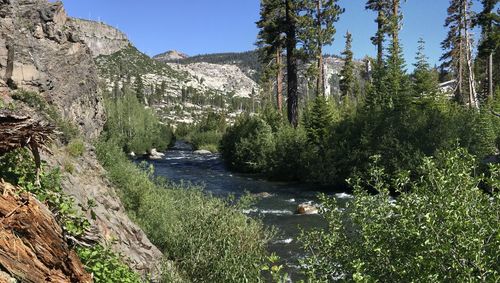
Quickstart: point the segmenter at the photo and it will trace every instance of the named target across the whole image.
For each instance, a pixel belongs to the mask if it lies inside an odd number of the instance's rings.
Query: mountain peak
[[[155,59],[159,61],[167,62],[170,61],[174,61],[188,58],[189,56],[181,52],[174,50],[170,50],[163,53],[153,56],[153,59]]]

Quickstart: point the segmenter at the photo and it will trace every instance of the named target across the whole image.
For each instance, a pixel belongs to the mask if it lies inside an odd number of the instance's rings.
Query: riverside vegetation
[[[337,1],[285,1],[267,0],[261,2],[258,43],[270,82],[280,81],[286,66],[287,102],[286,110],[282,110],[283,85],[276,84],[275,99],[259,110],[257,115],[242,115],[225,133],[220,144],[220,151],[228,167],[234,171],[263,174],[274,179],[312,182],[353,191],[354,198],[343,211],[334,198],[323,195],[321,213],[329,224],[327,229],[304,232],[300,239],[308,256],[302,260],[303,270],[311,282],[351,281],[356,282],[444,282],[449,281],[494,282],[500,279],[498,217],[500,211],[498,154],[500,147],[500,132],[498,71],[491,68],[491,62],[500,63],[492,57],[500,51],[498,12],[494,10],[496,1],[481,1],[483,9],[477,17],[471,14],[469,1],[450,1],[445,27],[449,28],[448,36],[443,42],[443,64],[439,70],[431,68],[424,53],[424,41],[420,39],[414,72],[407,75],[399,37],[402,17],[400,1],[369,0],[365,7],[377,13],[377,34],[371,39],[378,49],[377,58],[368,60],[375,66],[366,72],[364,82],[354,76],[352,61],[352,35],[347,33],[339,96],[325,95],[322,60],[322,44],[332,42],[335,31],[334,24],[343,12]],[[299,94],[297,86],[297,62],[304,59],[312,61],[309,91],[316,94],[314,99]],[[475,24],[483,28],[478,57],[473,59],[469,27]],[[438,86],[439,79],[455,79],[455,86],[450,96]],[[287,276],[275,275],[278,281],[283,282]],[[280,64],[282,55],[287,57],[286,64]],[[268,87],[267,94],[274,90]]]
[[[250,197],[245,197],[238,200],[231,198],[224,200],[208,196],[198,187],[180,184],[172,184],[167,181],[153,176],[154,168],[142,164],[136,165],[128,159],[124,152],[134,150],[139,152],[151,148],[165,149],[173,140],[173,135],[169,128],[162,125],[151,111],[142,107],[133,91],[116,98],[108,96],[106,106],[108,117],[104,132],[96,143],[96,150],[98,158],[107,171],[108,177],[116,186],[120,197],[129,215],[146,233],[150,239],[165,255],[165,259],[174,264],[180,274],[172,274],[171,269],[166,267],[162,277],[162,282],[235,282],[242,280],[250,282],[257,282],[261,280],[261,267],[267,260],[266,245],[273,232],[265,228],[260,221],[251,219],[240,212],[252,202]],[[60,188],[60,168],[43,168],[40,187],[35,185],[34,161],[27,150],[19,150],[3,156],[0,160],[1,178],[23,188],[48,205],[68,234],[76,237],[83,234],[89,225],[85,218],[79,215],[71,197],[65,195]],[[107,247],[97,245],[90,247],[77,247],[77,252],[88,271],[93,273],[95,282],[143,282],[142,278],[123,263],[122,256],[114,253]],[[37,93],[19,92],[15,98],[37,109],[51,121],[51,115],[62,121]],[[79,157],[85,149],[77,131],[62,132],[64,141],[67,140],[66,151],[70,156]],[[149,129],[154,135],[145,134],[144,129]],[[62,125],[71,124],[65,121]]]

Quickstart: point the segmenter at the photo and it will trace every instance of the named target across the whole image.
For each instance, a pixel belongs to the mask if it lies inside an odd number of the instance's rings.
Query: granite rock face
[[[68,19],[67,15],[61,2],[50,3],[44,0],[1,0],[0,9],[0,91],[5,91],[9,89],[23,89],[38,92],[50,103],[56,106],[64,118],[76,123],[87,138],[96,138],[99,134],[105,121],[104,110],[101,95],[98,88],[97,73],[90,50],[80,38],[77,30]]]
[[[99,42],[91,37],[93,26],[86,26],[82,21],[70,19],[67,15],[61,2],[50,2],[46,0],[0,0],[0,98],[4,101],[12,101],[9,95],[12,91],[23,89],[39,93],[48,103],[56,107],[63,117],[78,126],[86,142],[98,137],[105,122],[105,115],[102,95],[99,87],[97,70],[91,49],[87,46],[87,42]],[[124,255],[132,268],[145,275],[158,279],[162,254],[148,239],[142,230],[129,219],[112,184],[107,180],[105,171],[99,164],[92,148],[87,145],[88,149],[83,157],[70,161],[76,171],[72,174],[65,173],[62,184],[65,193],[73,196],[98,232],[103,244],[111,244],[114,250]],[[69,158],[63,149],[55,148],[52,155],[47,155],[42,157],[50,167],[63,167]],[[103,48],[94,50],[94,52],[111,52],[121,44],[109,45],[112,41],[103,41]],[[126,41],[125,37],[108,29],[99,34],[115,34],[118,41]],[[85,209],[90,201],[96,204],[91,213]],[[101,28],[107,29],[102,25],[97,25],[96,31]],[[33,111],[32,116],[38,116]]]
[[[115,189],[109,181],[105,178],[106,172],[98,162],[92,146],[86,145],[85,153],[77,160],[72,162],[74,170],[71,174],[65,173],[62,179],[62,186],[65,192],[73,197],[91,223],[97,230],[103,243],[112,245],[113,249],[124,256],[129,266],[140,273],[146,275],[152,275],[154,279],[158,279],[161,270],[162,254],[149,240],[143,231],[129,219]],[[53,155],[44,158],[53,167],[64,168],[64,163],[69,161],[64,150],[53,151]],[[94,203],[95,207],[87,209],[89,203]]]
[[[122,32],[115,28],[101,22],[98,22],[72,18],[70,19],[71,23],[78,31],[79,36],[87,45],[90,49],[94,57],[97,57],[101,55],[110,55],[123,49],[130,45],[130,43],[126,35]]]

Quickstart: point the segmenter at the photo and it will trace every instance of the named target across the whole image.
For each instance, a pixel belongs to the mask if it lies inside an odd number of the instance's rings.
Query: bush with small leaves
[[[314,282],[330,282],[337,279],[360,282],[495,282],[500,281],[500,266],[498,262],[500,255],[499,219],[500,203],[500,165],[491,165],[489,177],[476,174],[476,160],[462,148],[448,152],[442,152],[435,158],[425,156],[414,173],[417,177],[413,182],[408,177],[411,172],[403,172],[393,177],[387,176],[384,168],[380,167],[380,157],[373,159],[367,176],[354,178],[352,184],[355,190],[354,199],[342,211],[333,197],[321,196],[323,204],[322,213],[328,222],[329,229],[303,233],[301,240],[309,255],[303,262],[305,271]],[[398,188],[399,195],[395,200],[390,197],[390,188]],[[489,192],[484,191],[483,186],[489,186]]]

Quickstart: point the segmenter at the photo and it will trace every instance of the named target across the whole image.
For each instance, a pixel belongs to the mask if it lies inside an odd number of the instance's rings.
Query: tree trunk
[[[472,51],[468,23],[468,7],[467,1],[464,1],[464,27],[466,47],[466,57],[468,72],[469,96],[470,107],[479,109],[479,103],[475,86],[475,78],[473,69],[472,64]]]
[[[277,51],[276,55],[277,69],[278,67],[277,74],[277,108],[280,114],[282,113],[283,95],[283,76],[282,63],[282,59],[281,48],[278,48]]]
[[[295,54],[296,48],[296,29],[294,15],[292,15],[293,11],[291,0],[286,0],[286,18],[287,26],[286,37],[287,59],[287,100],[288,120],[294,127],[298,127],[298,89],[297,66],[297,59]]]
[[[325,96],[324,85],[324,72],[323,67],[322,46],[322,39],[321,20],[322,22],[321,13],[321,0],[317,0],[316,2],[317,6],[316,5],[317,13],[317,25],[318,48],[317,53],[318,51],[318,63],[317,67],[318,67],[317,89],[317,96],[321,95]]]
[[[463,34],[462,36],[463,22],[462,24],[463,19],[462,15],[463,11],[460,11],[461,15],[460,14],[459,33],[459,59],[457,63],[457,71],[458,73],[456,93],[455,96],[457,100],[461,103],[465,104],[465,101],[462,88],[463,86]]]
[[[493,83],[493,54],[491,51],[488,57],[488,96],[490,100],[493,100],[494,96]]]
[[[383,8],[381,2],[379,4],[378,10],[379,8],[378,12],[377,25],[378,23],[377,32],[377,68],[381,68],[383,64],[383,52],[384,48],[383,44],[384,38],[384,30],[383,32],[384,26],[383,19],[384,15]]]
[[[18,189],[7,183],[0,182],[0,265],[12,276],[24,282],[92,282],[91,276],[85,270],[83,265],[74,250],[70,249],[64,238],[61,227],[56,222],[51,212],[37,200],[28,194],[22,194],[18,197],[15,193]]]

